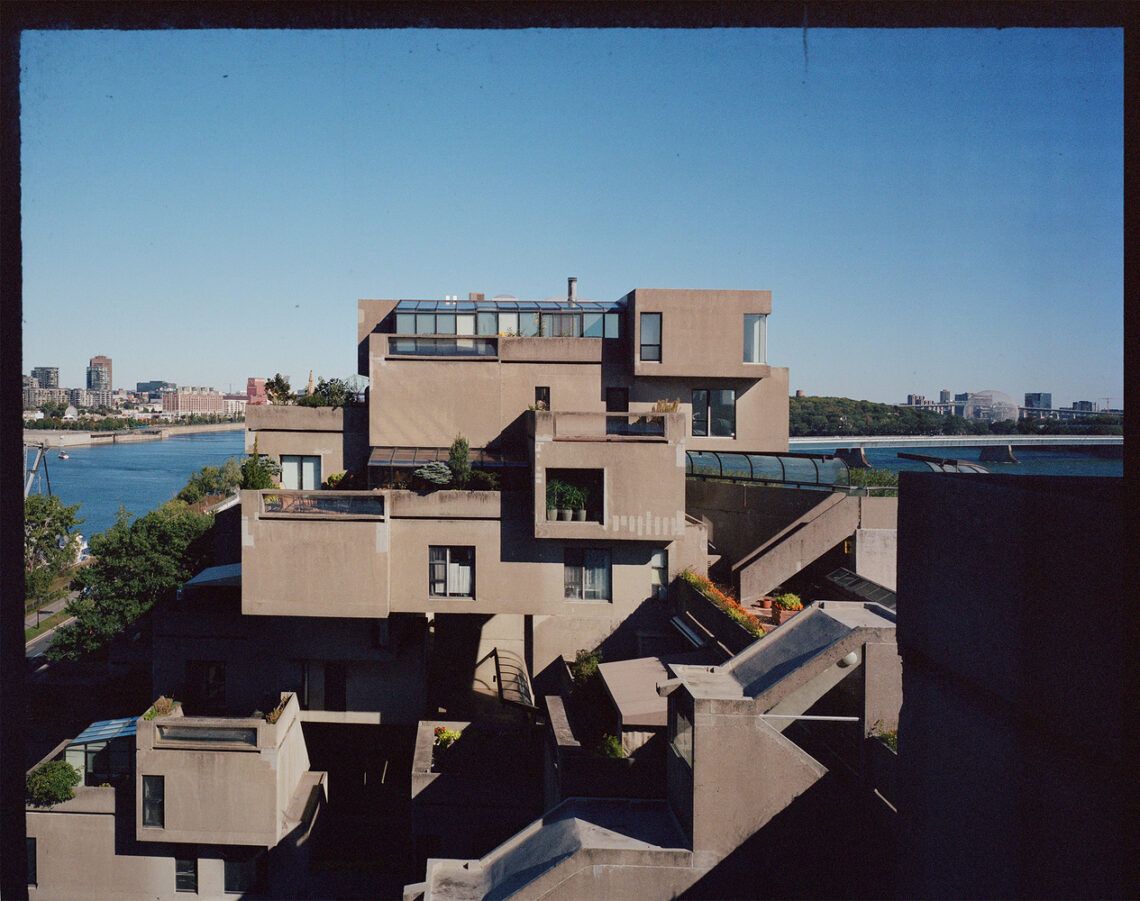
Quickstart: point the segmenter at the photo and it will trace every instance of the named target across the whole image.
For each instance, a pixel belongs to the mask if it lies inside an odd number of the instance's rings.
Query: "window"
[[[692,394],[692,435],[696,437],[712,436],[717,437],[735,437],[735,389],[693,389]]]
[[[265,873],[264,869],[265,855],[257,852],[243,854],[231,851],[229,856],[224,860],[224,892],[237,894],[255,891],[264,881]]]
[[[564,596],[569,599],[590,600],[610,600],[610,553],[609,549],[583,548],[566,548],[564,554]]]
[[[546,337],[579,337],[581,318],[578,314],[570,313],[543,313],[541,317],[541,332]]]
[[[766,315],[760,314],[745,314],[743,318],[744,331],[743,336],[743,363],[766,363]]]
[[[281,484],[283,489],[300,490],[315,490],[321,486],[321,456],[281,455]]]
[[[668,585],[668,574],[667,551],[663,549],[655,549],[651,555],[651,590],[653,599],[665,599]]]
[[[164,776],[147,776],[143,775],[142,779],[143,787],[142,811],[143,827],[164,828]]]
[[[37,866],[37,858],[36,837],[26,837],[27,873],[27,885],[36,885],[38,881]]]
[[[550,390],[549,386],[535,386],[535,408],[541,410],[550,410]]]
[[[441,597],[463,597],[474,598],[474,577],[475,551],[474,547],[443,547],[431,546],[429,550],[429,591],[432,596]]]
[[[641,313],[640,360],[661,362],[661,313]]]
[[[198,889],[197,859],[175,859],[176,884],[176,891],[197,893]]]
[[[629,389],[625,387],[607,387],[605,396],[606,412],[628,412],[629,408]]]

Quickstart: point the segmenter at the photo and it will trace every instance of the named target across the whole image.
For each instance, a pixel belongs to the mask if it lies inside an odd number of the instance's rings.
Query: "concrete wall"
[[[247,407],[245,446],[246,454],[252,453],[256,441],[258,453],[267,455],[279,463],[283,454],[321,456],[321,480],[333,474],[351,470],[362,472],[367,460],[367,410],[362,407],[307,407],[292,405],[256,405]]]
[[[854,553],[855,557],[855,573],[892,590],[896,590],[897,537],[897,529],[857,529],[855,533]]]
[[[900,477],[898,623],[904,697],[899,730],[900,895],[906,897],[1126,897],[1134,894],[1125,881],[1127,814],[1121,789],[1132,777],[1124,756],[1124,611],[1128,601],[1118,555],[1124,539],[1124,496],[1122,479],[904,473]]]
[[[355,521],[349,516],[326,519],[303,516],[292,518],[264,518],[261,509],[264,492],[242,491],[242,612],[259,615],[387,617],[389,610],[388,594],[389,531],[387,521],[370,519]]]
[[[141,842],[192,842],[273,847],[282,836],[283,813],[309,764],[302,733],[296,695],[291,696],[277,723],[269,724],[263,718],[175,716],[139,719],[136,738],[136,839]],[[257,735],[255,748],[208,740],[162,738],[163,727],[252,729]],[[164,827],[143,826],[143,776],[163,776],[165,789]]]
[[[661,414],[666,434],[661,438],[605,437],[605,417],[598,416],[595,422],[576,426],[566,421],[580,419],[567,414],[535,412],[534,419],[533,461],[535,481],[534,500],[535,536],[541,538],[585,539],[668,540],[682,535],[685,526],[683,415],[678,413]],[[545,497],[548,471],[557,469],[601,471],[604,485],[602,498],[589,498],[588,522],[547,521]],[[597,434],[597,438],[555,437],[568,430]]]
[[[708,378],[766,378],[769,374],[766,364],[743,364],[743,314],[769,314],[771,310],[771,292],[754,290],[725,290],[636,289],[627,295],[633,371],[636,376],[700,376]],[[640,313],[661,312],[661,361],[643,363],[640,358]]]

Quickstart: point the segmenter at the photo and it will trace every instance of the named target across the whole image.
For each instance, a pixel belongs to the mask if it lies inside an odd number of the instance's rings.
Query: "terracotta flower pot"
[[[773,602],[771,597],[764,597],[759,600],[759,606],[763,609],[771,609]]]

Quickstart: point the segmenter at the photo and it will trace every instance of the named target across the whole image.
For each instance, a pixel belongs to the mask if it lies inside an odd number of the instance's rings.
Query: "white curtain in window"
[[[583,581],[583,598],[592,600],[597,599],[602,600],[610,598],[610,555],[608,550],[596,549],[584,549]]]
[[[469,596],[473,593],[472,570],[469,561],[452,559],[448,567],[448,594],[452,596]]]

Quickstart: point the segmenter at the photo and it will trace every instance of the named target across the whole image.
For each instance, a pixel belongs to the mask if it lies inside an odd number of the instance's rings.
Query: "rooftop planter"
[[[710,580],[687,569],[680,576],[683,586],[681,593],[686,609],[734,655],[767,633],[757,616],[745,611],[736,599],[718,589]]]

